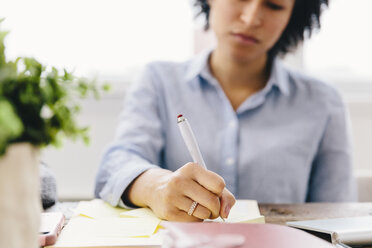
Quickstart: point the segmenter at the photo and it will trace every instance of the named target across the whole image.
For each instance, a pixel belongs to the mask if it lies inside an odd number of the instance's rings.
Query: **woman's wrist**
[[[131,184],[127,189],[126,198],[132,205],[140,207],[150,207],[154,199],[156,199],[154,192],[158,186],[164,180],[164,176],[168,175],[172,173],[171,171],[159,168],[154,168],[146,171],[139,175]]]

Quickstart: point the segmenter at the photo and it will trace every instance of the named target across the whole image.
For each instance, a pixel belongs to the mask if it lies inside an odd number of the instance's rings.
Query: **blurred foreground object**
[[[249,248],[253,247],[268,248],[315,248],[333,248],[331,244],[307,233],[293,228],[272,224],[256,224],[234,223],[190,223],[168,222],[161,223],[166,229],[167,234],[165,234],[163,248],[190,248],[194,247],[205,248],[209,247],[220,248],[234,247]]]
[[[99,91],[94,81],[78,78],[65,70],[60,71],[54,67],[46,67],[33,58],[24,58],[20,57],[11,62],[6,59],[4,42],[7,32],[0,31],[0,221],[0,247],[15,248],[38,248],[38,235],[40,219],[40,209],[39,148],[51,145],[59,146],[63,137],[74,139],[81,138],[88,143],[87,127],[79,127],[76,122],[76,117],[80,109],[78,99],[87,97],[90,92],[98,99]]]

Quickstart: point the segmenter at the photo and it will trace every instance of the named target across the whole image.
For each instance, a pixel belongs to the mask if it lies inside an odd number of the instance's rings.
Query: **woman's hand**
[[[177,221],[201,221],[208,218],[213,219],[219,217],[227,218],[231,208],[235,203],[235,198],[225,187],[225,183],[222,177],[194,163],[188,163],[174,172],[162,169],[150,169],[139,176],[128,189],[127,196],[129,201],[135,205],[143,207],[147,206],[151,208],[158,217],[166,220]],[[187,214],[194,200],[198,203],[192,215]]]

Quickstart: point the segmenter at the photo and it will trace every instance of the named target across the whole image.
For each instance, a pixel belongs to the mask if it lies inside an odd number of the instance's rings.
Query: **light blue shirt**
[[[224,92],[209,70],[208,61],[210,52],[204,52],[191,60],[183,63],[157,62],[147,66],[127,97],[124,110],[121,115],[115,139],[104,154],[96,179],[95,195],[114,205],[122,205],[121,196],[130,183],[143,172],[151,168],[160,167],[174,171],[192,160],[184,143],[177,125],[177,116],[182,113],[188,120],[195,134],[207,167],[223,177],[229,190],[239,199],[255,199],[259,202],[280,203],[299,203],[315,201],[355,201],[354,179],[352,172],[352,154],[347,116],[344,105],[337,91],[324,83],[287,68],[277,59],[273,63],[269,81],[263,89],[246,99],[235,112]]]

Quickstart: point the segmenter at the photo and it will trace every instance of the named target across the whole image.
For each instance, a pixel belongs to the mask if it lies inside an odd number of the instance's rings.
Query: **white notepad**
[[[302,221],[287,222],[287,225],[293,227],[308,231],[313,234],[327,239],[334,244],[340,242],[349,245],[372,245],[372,216],[367,216],[363,217],[340,218],[332,219],[325,219]]]
[[[240,223],[265,223],[265,217],[261,215],[259,210],[257,201],[255,200],[237,200],[235,204],[231,209],[228,217],[224,222],[220,216],[216,219],[212,220],[208,220],[208,221],[217,222]]]

